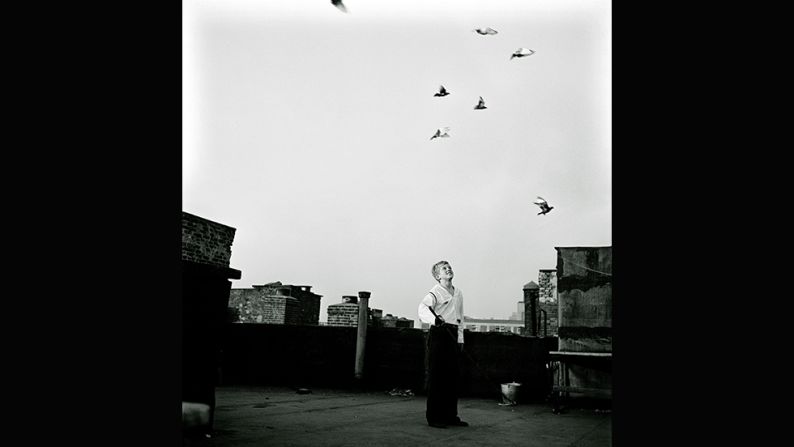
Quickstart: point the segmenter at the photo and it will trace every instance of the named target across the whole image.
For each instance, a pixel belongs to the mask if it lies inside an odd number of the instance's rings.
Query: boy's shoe
[[[465,427],[470,425],[468,423],[461,420],[460,419],[458,416],[455,420],[448,422],[448,425]]]

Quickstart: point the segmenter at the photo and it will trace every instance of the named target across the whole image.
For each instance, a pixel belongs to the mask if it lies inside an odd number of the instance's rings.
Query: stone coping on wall
[[[183,267],[186,267],[197,273],[201,273],[203,275],[209,275],[227,278],[230,279],[241,279],[241,271],[236,269],[225,267],[220,267],[212,264],[208,264],[185,260],[181,260]]]

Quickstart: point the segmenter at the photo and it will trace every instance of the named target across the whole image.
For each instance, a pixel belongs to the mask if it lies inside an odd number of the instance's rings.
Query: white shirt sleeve
[[[418,315],[421,322],[433,325],[435,322],[435,317],[430,310],[429,306],[435,306],[434,298],[432,294],[428,293],[421,301],[418,307]]]

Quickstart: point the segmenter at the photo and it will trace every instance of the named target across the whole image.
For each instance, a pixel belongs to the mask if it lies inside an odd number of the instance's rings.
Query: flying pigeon
[[[480,95],[478,104],[474,106],[474,109],[477,110],[486,109],[485,103],[482,97]]]
[[[524,48],[523,47],[518,49],[511,55],[510,60],[511,60],[515,57],[522,57],[529,56],[535,53],[535,51],[530,49]]]
[[[442,97],[447,95],[450,93],[443,87],[445,86],[441,85],[439,90],[440,91],[436,93],[435,92],[434,97]]]
[[[499,32],[489,27],[485,27],[487,28],[481,28],[475,29],[472,31],[476,32],[481,35],[494,35],[498,33]]]
[[[342,1],[343,0],[331,0],[331,3],[343,12],[347,13],[348,12],[345,6]]]
[[[435,138],[447,138],[451,136],[448,133],[450,129],[449,127],[442,127],[444,128],[439,128],[435,133],[430,139],[431,140]]]
[[[539,195],[537,198],[533,203],[537,205],[541,208],[541,212],[537,214],[539,215],[544,214],[544,215],[551,211],[554,207],[548,205],[547,201],[541,197]]]

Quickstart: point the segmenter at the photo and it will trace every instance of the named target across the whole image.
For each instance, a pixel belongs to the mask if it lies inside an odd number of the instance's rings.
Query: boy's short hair
[[[448,265],[450,264],[446,261],[442,260],[434,264],[431,270],[431,273],[434,279],[438,280],[437,275],[438,271],[442,265]]]

